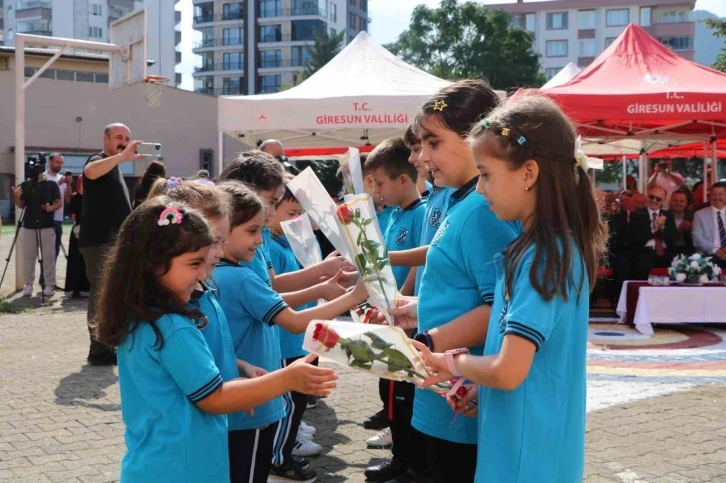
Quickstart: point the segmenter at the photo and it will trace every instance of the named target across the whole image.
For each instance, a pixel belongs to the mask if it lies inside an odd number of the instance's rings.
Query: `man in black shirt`
[[[87,361],[93,365],[115,365],[116,357],[114,350],[96,340],[92,328],[92,323],[95,319],[98,283],[102,275],[103,261],[122,223],[132,210],[128,190],[118,165],[123,162],[134,161],[144,158],[135,152],[142,141],[131,141],[130,129],[122,124],[111,124],[104,129],[104,147],[103,152],[90,156],[84,167],[84,194],[79,237],[79,247],[85,261],[88,280],[91,285],[89,296],[87,318],[91,343]]]
[[[35,275],[35,265],[38,255],[38,248],[39,244],[42,257],[45,286],[43,292],[45,296],[53,296],[56,282],[55,273],[56,260],[55,255],[55,235],[54,212],[62,207],[62,200],[58,184],[54,181],[46,179],[43,165],[37,165],[39,172],[33,174],[38,178],[25,180],[14,192],[15,203],[18,208],[25,209],[23,216],[21,241],[24,266],[24,286],[23,296],[31,296]]]

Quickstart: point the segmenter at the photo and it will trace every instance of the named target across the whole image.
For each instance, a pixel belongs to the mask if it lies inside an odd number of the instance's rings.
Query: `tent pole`
[[[622,158],[622,188],[623,190],[627,190],[627,156],[624,154]]]
[[[708,158],[708,143],[707,140],[704,144],[703,168],[703,202],[706,203],[707,201],[707,193],[709,188],[708,177],[708,166],[707,162]]]
[[[224,134],[220,129],[218,132],[218,149],[217,166],[217,170],[216,177],[218,177],[222,172],[224,168]]]
[[[639,185],[641,193],[645,193],[646,191],[648,175],[648,158],[646,153],[641,153],[639,160],[639,170],[640,174]]]
[[[719,167],[718,163],[719,163],[717,155],[716,144],[715,138],[712,143],[712,184],[713,184],[719,181],[719,174],[718,167]]]

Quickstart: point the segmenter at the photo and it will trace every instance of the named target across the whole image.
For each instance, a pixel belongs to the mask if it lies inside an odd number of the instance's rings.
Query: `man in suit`
[[[655,267],[669,267],[673,258],[675,246],[678,239],[678,231],[673,214],[662,208],[666,195],[666,190],[657,185],[648,190],[648,201],[645,208],[632,212],[627,228],[628,236],[636,262],[635,273],[635,278],[641,280],[647,280],[650,270]]]
[[[673,214],[679,234],[678,239],[673,250],[675,254],[679,254],[689,255],[693,254],[694,250],[692,238],[692,231],[693,213],[687,207],[689,203],[688,194],[686,191],[681,189],[674,192],[671,196],[669,205],[671,213]]]
[[[726,182],[721,181],[716,183],[711,187],[710,198],[710,206],[697,211],[694,216],[693,229],[693,242],[696,249],[706,255],[712,256],[714,262],[722,268],[726,268]]]

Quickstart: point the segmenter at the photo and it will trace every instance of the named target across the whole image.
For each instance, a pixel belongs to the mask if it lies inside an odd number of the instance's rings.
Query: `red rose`
[[[468,394],[468,389],[464,386],[463,385],[459,387],[456,392],[456,396],[460,399],[464,397]]]
[[[321,342],[326,348],[331,349],[339,342],[340,336],[332,329],[325,325],[321,323],[316,323],[314,331],[312,338],[316,341]]]
[[[342,224],[346,225],[350,224],[354,216],[353,212],[347,205],[343,204],[337,208],[337,214],[338,218]]]

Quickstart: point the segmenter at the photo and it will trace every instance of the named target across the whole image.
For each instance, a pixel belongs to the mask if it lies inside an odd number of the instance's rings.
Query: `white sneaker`
[[[302,441],[312,441],[314,437],[312,434],[301,432],[299,431],[296,438]]]
[[[307,424],[303,421],[301,421],[299,428],[298,433],[303,433],[312,435],[316,434],[316,428],[313,426]]]
[[[43,295],[47,297],[49,297],[53,296],[55,292],[54,288],[47,286],[43,291]]]
[[[387,449],[392,447],[392,437],[391,430],[387,428],[374,436],[365,441],[368,448],[375,449]]]
[[[296,456],[312,456],[319,455],[322,451],[322,446],[311,441],[298,438],[292,450],[292,454]]]
[[[26,297],[28,297],[32,296],[33,292],[33,286],[31,285],[25,285],[23,292],[23,296]]]

